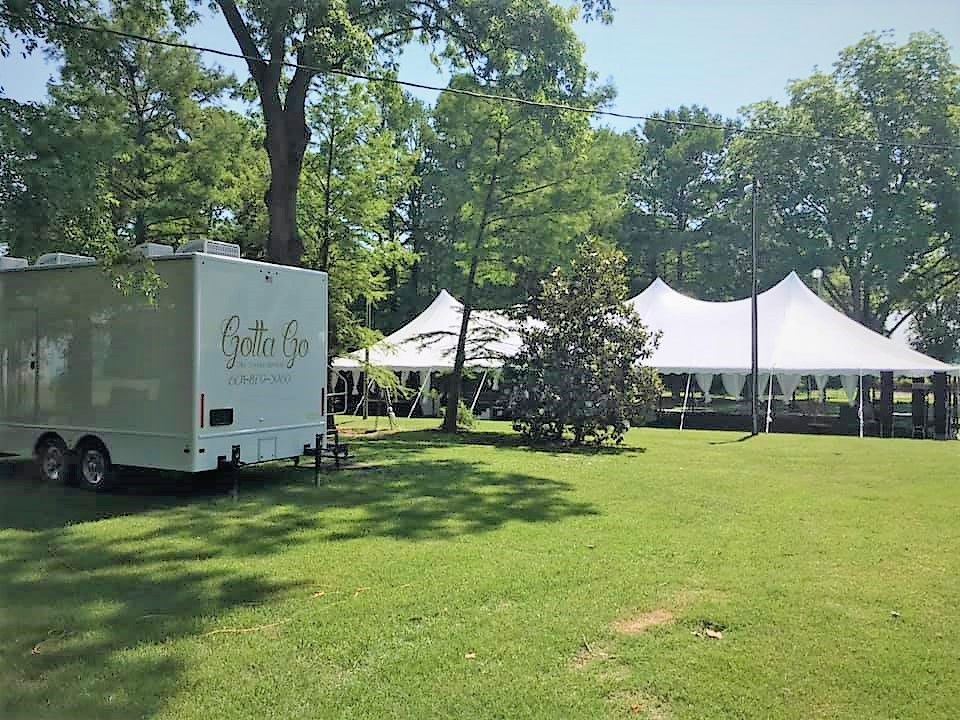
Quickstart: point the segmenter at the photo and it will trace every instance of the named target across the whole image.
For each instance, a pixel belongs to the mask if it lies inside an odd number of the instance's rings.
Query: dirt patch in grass
[[[573,669],[581,670],[585,669],[597,663],[607,661],[612,658],[611,654],[603,647],[592,644],[584,643],[579,650],[572,662]]]
[[[614,693],[608,697],[609,701],[622,709],[625,716],[630,717],[646,718],[650,720],[670,720],[673,716],[667,704],[660,698],[654,695],[640,691],[628,691]]]
[[[661,608],[632,617],[620,620],[611,625],[616,632],[625,635],[638,635],[646,632],[655,627],[668,624],[672,622],[674,618],[674,614],[665,608]]]

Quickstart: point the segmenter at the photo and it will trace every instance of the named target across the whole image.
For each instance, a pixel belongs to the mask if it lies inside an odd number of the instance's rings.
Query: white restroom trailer
[[[93,259],[59,254],[44,257],[31,266],[7,257],[0,266],[0,453],[37,457],[43,475],[52,480],[73,477],[92,490],[109,486],[113,466],[132,466],[194,473],[316,453],[317,439],[326,435],[327,274],[241,259],[235,245],[204,243],[175,253],[161,245],[144,248],[162,284],[153,301],[140,291],[121,292]]]

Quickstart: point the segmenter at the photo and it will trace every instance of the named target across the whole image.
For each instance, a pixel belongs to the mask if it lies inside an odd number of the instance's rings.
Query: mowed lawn
[[[18,477],[0,482],[0,718],[414,718],[958,718],[960,706],[960,443],[771,435],[739,443],[739,434],[642,429],[630,432],[627,448],[598,452],[550,452],[522,448],[504,424],[486,423],[460,442],[427,430],[432,423],[406,422],[402,432],[352,442],[359,467],[328,476],[314,489],[310,472],[282,466],[244,471],[238,499],[165,476],[138,478],[131,489],[98,496]]]

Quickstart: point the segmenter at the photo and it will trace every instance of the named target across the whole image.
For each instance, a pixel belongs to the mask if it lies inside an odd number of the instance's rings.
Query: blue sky
[[[945,35],[953,50],[954,61],[960,63],[960,2],[951,0],[711,0],[614,0],[617,10],[613,26],[578,23],[577,30],[585,44],[587,64],[604,80],[612,81],[619,93],[613,109],[642,115],[695,102],[730,117],[748,103],[770,98],[783,100],[788,81],[808,76],[816,66],[828,70],[841,49],[854,43],[869,31],[894,30],[896,39],[904,41],[912,31],[936,30]],[[6,95],[22,101],[42,99],[46,83],[57,71],[38,54],[25,59],[15,55],[0,61],[0,82]],[[222,18],[213,15],[189,32],[189,42],[235,51],[236,46]],[[446,80],[433,69],[426,52],[416,47],[406,53],[401,64],[401,79],[442,85]],[[240,75],[246,72],[243,64],[210,58]],[[431,101],[436,94],[423,91],[419,96]],[[608,121],[623,129],[633,123]]]

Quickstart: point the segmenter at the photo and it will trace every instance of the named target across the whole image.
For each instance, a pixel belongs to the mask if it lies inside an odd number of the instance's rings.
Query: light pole
[[[369,369],[369,345],[366,346],[364,353],[365,365],[363,395],[363,419],[366,420],[369,416],[369,390],[370,386]],[[372,326],[372,306],[368,297],[366,300],[366,326],[369,330]]]
[[[822,300],[822,287],[823,271],[819,266],[811,271],[811,275],[817,282],[817,294]]]
[[[752,436],[759,435],[759,412],[758,397],[759,393],[758,360],[758,281],[757,277],[759,224],[758,219],[758,200],[759,182],[758,178],[754,177],[751,189],[752,199],[751,271],[751,371],[752,375],[751,390]]]

